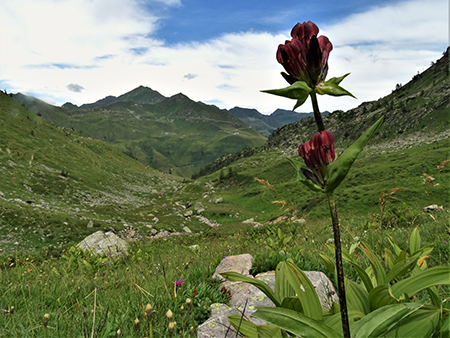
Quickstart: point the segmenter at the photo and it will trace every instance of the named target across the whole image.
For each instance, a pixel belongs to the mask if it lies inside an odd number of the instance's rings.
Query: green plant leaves
[[[323,83],[321,83],[317,86],[316,86],[315,90],[318,94],[322,95],[341,96],[348,95],[353,97],[356,98],[355,96],[345,89],[339,86],[339,83],[346,77],[351,73],[348,73],[338,78],[334,77]]]
[[[406,293],[409,295],[413,295],[420,291],[436,285],[443,284],[450,284],[449,276],[450,274],[450,266],[435,266],[437,267],[430,268],[418,274],[412,276],[406,279],[400,281],[392,286],[392,292],[393,296],[397,298],[401,296],[401,294]]]
[[[328,326],[323,321],[310,318],[293,310],[281,308],[275,308],[259,307],[256,312],[252,314],[253,317],[258,318],[267,322],[275,325],[293,334],[299,336],[306,338],[331,338],[342,337],[342,335]]]
[[[317,294],[313,285],[304,272],[299,269],[289,258],[287,261],[281,262],[278,265],[276,271],[276,282],[275,289],[281,300],[290,296],[297,296],[300,302],[304,314],[311,318],[319,320],[322,319],[322,313],[323,311]]]
[[[286,158],[291,164],[295,169],[297,173],[297,179],[306,186],[313,191],[320,192],[324,191],[320,187],[308,179],[307,180],[301,172],[302,163],[298,161],[294,160],[290,158]]]
[[[381,125],[383,121],[383,116],[379,120],[362,135],[358,139],[356,142],[349,147],[334,161],[327,166],[327,184],[324,191],[331,191],[335,190],[344,179],[349,171],[353,163],[356,159],[359,154],[370,139],[375,133]]]
[[[390,329],[405,317],[418,310],[423,305],[420,303],[406,303],[402,304],[399,304],[384,306],[372,312],[364,317],[353,327],[352,334],[352,338],[361,338],[378,337],[385,332]]]
[[[228,317],[228,320],[233,327],[246,337],[251,338],[282,338],[281,330],[277,326],[269,324],[270,325],[257,325],[238,315],[232,315]]]
[[[277,307],[281,306],[280,300],[268,285],[259,279],[247,277],[240,274],[236,272],[227,272],[219,274],[221,275],[221,276],[230,281],[241,281],[246,282],[252,285],[253,285],[262,291]]]
[[[297,102],[293,109],[294,110],[303,104],[307,99],[309,94],[312,90],[305,82],[301,81],[296,81],[291,85],[287,87],[279,89],[267,90],[262,90],[262,92],[285,97],[292,99],[296,99]]]

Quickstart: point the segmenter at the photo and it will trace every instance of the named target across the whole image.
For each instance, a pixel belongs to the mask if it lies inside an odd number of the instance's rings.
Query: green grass
[[[0,310],[0,337],[77,337],[90,336],[92,324],[99,337],[113,336],[119,328],[124,336],[149,337],[144,315],[145,305],[150,302],[154,310],[153,331],[155,338],[168,336],[165,314],[171,308],[177,323],[177,336],[182,336],[182,327],[194,329],[208,317],[210,303],[228,301],[211,276],[223,256],[250,253],[256,257],[253,274],[274,268],[279,261],[291,256],[302,269],[327,272],[318,259],[319,253],[329,252],[325,243],[332,237],[330,217],[324,196],[312,192],[296,181],[296,173],[280,150],[268,150],[235,162],[223,170],[193,181],[163,174],[145,166],[102,142],[84,137],[69,130],[53,127],[2,94],[0,104],[0,190],[5,197],[0,199]],[[348,248],[360,238],[371,246],[381,259],[385,248],[390,247],[386,235],[391,235],[402,249],[407,249],[410,232],[418,226],[423,245],[434,243],[434,249],[427,260],[429,266],[449,265],[449,204],[450,164],[439,171],[436,166],[449,158],[449,139],[422,146],[386,154],[370,155],[370,150],[357,160],[336,195],[343,247]],[[130,253],[126,258],[111,263],[74,249],[74,245],[95,230],[112,230],[123,237],[134,231]],[[184,205],[201,201],[206,209],[203,215],[222,225],[213,229],[194,217],[184,218]],[[156,230],[189,228],[195,233],[152,240],[149,226]],[[400,188],[386,204],[383,216],[378,205],[381,192],[387,193],[391,188]],[[444,212],[424,213],[422,208],[431,204],[443,205]],[[180,308],[188,297],[194,300],[186,318]],[[182,279],[184,283],[174,297],[173,282]],[[258,228],[242,222],[251,218],[263,225]],[[424,184],[424,173],[436,178],[430,185]],[[45,312],[50,314],[48,328],[41,326]],[[345,265],[346,275],[356,280],[356,273]],[[449,289],[440,287],[441,299],[449,297]],[[356,256],[363,266],[369,265],[360,251]],[[137,317],[142,325],[138,333],[132,325]],[[223,198],[223,203],[215,203],[213,198]],[[304,218],[307,223],[295,223],[298,218]],[[278,227],[282,232],[284,240],[278,237]],[[93,221],[93,228],[87,228],[88,221]],[[197,245],[199,250],[191,250],[191,245]],[[6,312],[13,306],[13,313]]]

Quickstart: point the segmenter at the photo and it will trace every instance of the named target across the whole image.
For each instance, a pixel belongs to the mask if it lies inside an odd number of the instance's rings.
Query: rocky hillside
[[[335,135],[336,143],[339,147],[345,147],[354,141],[380,117],[384,115],[385,119],[379,132],[373,137],[368,148],[377,149],[381,151],[393,151],[429,143],[442,139],[450,137],[450,87],[449,64],[449,51],[447,50],[442,57],[421,74],[414,75],[411,81],[404,85],[399,85],[391,94],[376,101],[366,102],[357,107],[346,112],[337,110],[324,118],[324,125]],[[303,142],[307,141],[316,131],[316,125],[313,117],[276,129],[269,138],[267,144],[267,148],[279,148],[295,150]]]

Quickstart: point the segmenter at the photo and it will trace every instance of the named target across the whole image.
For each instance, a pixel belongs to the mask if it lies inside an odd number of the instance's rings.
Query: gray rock
[[[87,228],[93,228],[94,224],[92,220],[89,220],[88,225],[87,223]]]
[[[221,197],[217,198],[213,198],[213,202],[217,204],[220,203],[224,202],[223,201],[223,198]]]
[[[434,204],[423,208],[424,213],[425,212],[436,211],[440,212],[444,211],[443,206],[439,206],[435,204]]]
[[[212,277],[214,278],[218,278],[223,281],[226,280],[219,274],[221,273],[233,271],[245,275],[249,275],[250,270],[254,261],[253,255],[248,254],[241,254],[243,255],[229,256],[224,258],[216,269]]]
[[[192,232],[186,225],[184,228],[183,226],[183,231],[186,233],[192,233]]]
[[[93,254],[97,254],[104,255],[112,257],[121,257],[125,256],[128,252],[129,248],[129,244],[124,240],[115,235],[114,233],[110,232],[97,231],[84,239],[77,245],[80,248],[84,251],[89,250],[93,250]]]
[[[184,215],[185,217],[189,217],[193,215],[193,211],[191,210],[189,210],[185,212]]]
[[[199,214],[205,211],[205,209],[201,202],[196,202],[194,206],[194,210]]]
[[[4,193],[0,191],[0,197],[3,198],[5,197],[5,194]]]

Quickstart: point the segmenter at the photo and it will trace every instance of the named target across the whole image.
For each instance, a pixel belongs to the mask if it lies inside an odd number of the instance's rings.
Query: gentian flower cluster
[[[306,177],[317,185],[323,189],[326,185],[326,169],[327,165],[334,161],[336,157],[334,146],[334,136],[327,129],[319,133],[314,135],[311,140],[301,144],[298,150],[299,157],[302,157],[309,170],[305,168],[301,168],[301,170]]]
[[[310,21],[295,25],[291,32],[292,40],[287,40],[284,45],[280,44],[276,54],[278,62],[282,65],[288,74],[282,73],[283,77],[291,84],[297,81],[304,81],[309,87],[313,89],[319,84],[325,80],[328,70],[328,60],[329,54],[333,48],[332,44],[326,36],[317,37],[320,29],[313,22]]]

